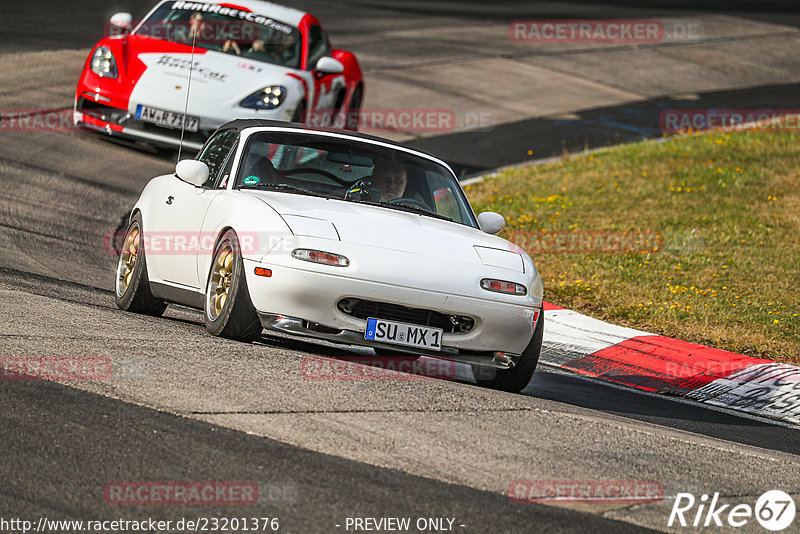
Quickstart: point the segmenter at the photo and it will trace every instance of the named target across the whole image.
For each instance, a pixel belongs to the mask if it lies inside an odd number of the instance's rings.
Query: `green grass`
[[[507,226],[502,235],[530,251],[543,278],[546,300],[608,321],[748,355],[795,363],[800,360],[800,134],[755,131],[691,134],[627,145],[542,166],[509,170],[465,189],[476,211],[494,210],[506,216]],[[552,236],[596,236],[598,232],[640,232],[653,239],[646,250],[623,251],[552,247]]]

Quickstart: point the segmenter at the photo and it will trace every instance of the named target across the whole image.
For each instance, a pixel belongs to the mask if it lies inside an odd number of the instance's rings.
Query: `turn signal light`
[[[349,265],[349,259],[341,255],[322,251],[306,249],[295,249],[292,253],[292,257],[300,260],[329,265],[345,267]]]
[[[272,270],[267,268],[261,267],[256,267],[254,271],[254,272],[257,276],[270,277],[272,276]]]
[[[518,284],[512,282],[490,279],[483,279],[480,283],[481,287],[485,290],[499,293],[515,295],[525,295],[527,291],[524,285]]]

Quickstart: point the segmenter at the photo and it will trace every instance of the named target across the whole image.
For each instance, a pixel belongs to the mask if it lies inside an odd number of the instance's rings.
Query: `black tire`
[[[307,112],[306,111],[306,103],[302,100],[296,109],[291,122],[296,123],[305,124]]]
[[[355,89],[350,101],[346,118],[345,129],[353,131],[357,131],[359,125],[363,94],[362,86],[360,85]]]
[[[151,291],[147,272],[145,250],[145,240],[141,238],[143,232],[142,217],[138,211],[130,220],[124,237],[120,245],[120,256],[118,263],[115,280],[115,303],[121,310],[154,316],[162,316],[168,305],[163,301],[154,297]],[[130,255],[133,242],[129,240],[135,233],[140,237],[136,240],[138,248],[134,245],[135,253]],[[132,265],[130,261],[133,257]]]
[[[262,331],[262,327],[255,309],[250,299],[241,252],[237,236],[233,230],[228,230],[222,236],[216,246],[206,286],[204,312],[206,330],[213,335],[246,342],[252,341],[258,338]],[[231,270],[227,279],[227,289],[224,302],[218,312],[212,301],[212,293],[215,299],[221,294],[217,291],[220,278],[217,265],[227,249],[233,256],[231,263]]]
[[[472,367],[473,377],[480,386],[515,393],[522,391],[530,382],[535,372],[539,359],[543,340],[544,320],[544,313],[540,310],[538,321],[531,340],[512,369],[493,369],[489,367],[477,366]]]

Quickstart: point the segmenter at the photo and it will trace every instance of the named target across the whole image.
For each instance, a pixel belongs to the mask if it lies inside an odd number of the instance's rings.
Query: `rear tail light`
[[[341,255],[322,251],[306,249],[295,249],[292,253],[292,257],[300,260],[329,265],[345,267],[349,265],[349,259]]]
[[[527,288],[523,285],[511,282],[491,279],[483,279],[480,283],[481,287],[486,290],[499,293],[515,295],[527,295]]]

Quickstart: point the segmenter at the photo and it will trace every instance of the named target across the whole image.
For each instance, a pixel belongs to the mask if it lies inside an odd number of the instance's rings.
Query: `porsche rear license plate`
[[[365,339],[385,343],[414,347],[427,350],[441,351],[442,329],[402,323],[374,318],[368,318]]]
[[[182,124],[183,114],[148,107],[142,105],[138,105],[136,111],[135,118],[139,119],[143,121],[174,129],[180,129]],[[194,116],[186,116],[185,130],[192,132],[197,132],[199,128],[199,118]]]

